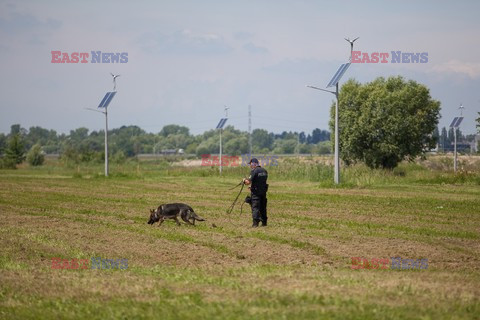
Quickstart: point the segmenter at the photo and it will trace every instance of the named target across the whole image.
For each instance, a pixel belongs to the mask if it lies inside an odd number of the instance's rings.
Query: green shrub
[[[28,163],[32,166],[38,166],[43,165],[44,161],[45,161],[45,157],[41,147],[39,144],[35,144],[35,145],[31,147],[31,148],[27,154],[26,158]]]

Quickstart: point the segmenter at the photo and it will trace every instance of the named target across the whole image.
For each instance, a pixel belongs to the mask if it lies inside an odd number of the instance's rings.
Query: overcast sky
[[[478,33],[480,29],[480,2],[474,1],[288,1],[212,1],[0,1],[0,132],[8,133],[12,124],[20,123],[23,127],[39,126],[65,133],[80,126],[95,130],[104,129],[104,116],[84,109],[96,108],[106,92],[113,90],[110,72],[121,75],[117,80],[117,93],[109,108],[109,128],[117,128],[123,125],[137,125],[149,132],[159,132],[164,125],[173,123],[187,126],[196,134],[215,127],[219,119],[224,116],[224,104],[229,107],[229,123],[242,130],[248,129],[248,105],[252,106],[252,127],[277,132],[286,130],[311,132],[314,128],[328,129],[329,108],[334,95],[306,88],[307,83],[324,88],[340,64],[347,61],[350,55],[350,47],[343,37],[359,37],[354,49],[369,53],[398,51],[415,53],[428,52],[428,63],[352,64],[340,83],[352,77],[364,83],[380,76],[400,75],[429,86],[433,98],[441,102],[441,127],[449,125],[453,117],[459,115],[458,106],[463,102],[465,119],[460,129],[465,133],[476,133],[474,120],[480,110],[480,49]],[[128,63],[91,63],[91,55],[86,63],[52,63],[51,51],[80,52],[128,53]]]

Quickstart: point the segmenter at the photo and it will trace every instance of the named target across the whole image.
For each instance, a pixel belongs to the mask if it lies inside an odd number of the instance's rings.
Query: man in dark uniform
[[[250,188],[251,192],[251,202],[253,223],[252,227],[258,227],[260,221],[262,222],[262,226],[267,226],[267,201],[266,194],[268,190],[268,183],[267,185],[268,174],[266,170],[259,165],[259,160],[253,157],[250,161],[250,168],[252,169],[250,175],[247,179],[244,179],[244,183],[247,185],[251,184]]]

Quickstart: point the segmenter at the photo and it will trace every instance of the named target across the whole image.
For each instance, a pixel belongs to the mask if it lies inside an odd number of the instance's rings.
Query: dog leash
[[[228,190],[232,190],[243,184],[244,184],[243,178],[242,181],[240,183],[233,187],[228,189]]]
[[[240,183],[236,186],[233,189],[239,186],[240,184],[241,186],[241,188],[235,199],[232,204],[227,210],[227,214],[230,214],[232,212],[235,205],[240,195],[243,190],[245,184],[244,183],[243,178],[241,183]],[[232,189],[228,189],[231,190],[233,190]]]
[[[243,206],[245,202],[246,201],[242,202],[241,207],[241,215],[243,212]]]

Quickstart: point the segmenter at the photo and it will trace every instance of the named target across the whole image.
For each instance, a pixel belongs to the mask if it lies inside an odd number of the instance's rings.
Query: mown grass
[[[437,319],[475,319],[480,313],[480,210],[479,172],[468,170],[456,175],[439,167],[432,168],[424,163],[404,164],[395,171],[375,171],[359,166],[343,169],[342,175],[345,182],[339,187],[331,185],[332,169],[314,159],[291,159],[277,167],[270,168],[269,213],[270,219],[268,228],[251,229],[248,208],[241,215],[238,205],[230,216],[224,213],[240,189],[228,190],[249,172],[246,168],[225,168],[223,177],[219,177],[217,168],[173,168],[160,161],[132,162],[119,166],[112,165],[110,178],[102,177],[103,167],[98,165],[68,167],[52,161],[43,167],[0,171],[0,319],[75,319],[79,318],[108,319]],[[207,221],[194,227],[166,222],[160,227],[147,226],[148,210],[164,202],[189,202]],[[413,259],[428,258],[428,270],[351,270],[351,257],[388,258],[396,256]],[[56,270],[50,268],[52,257],[84,259],[95,257],[128,259],[128,270]]]

